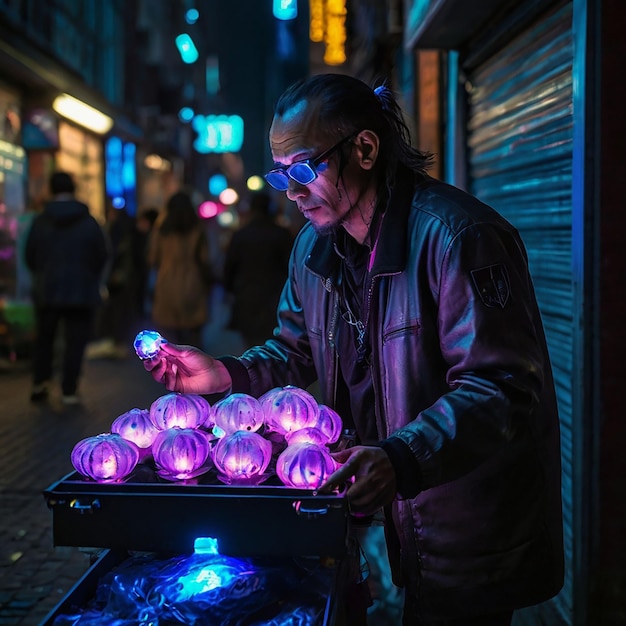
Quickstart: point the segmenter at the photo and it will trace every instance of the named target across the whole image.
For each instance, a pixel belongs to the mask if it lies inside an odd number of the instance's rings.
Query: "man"
[[[32,273],[32,292],[36,321],[36,336],[34,348],[32,402],[39,402],[48,399],[52,374],[55,340],[59,324],[64,323],[64,348],[61,385],[63,403],[78,404],[77,388],[86,345],[92,335],[95,311],[100,302],[101,278],[108,254],[105,236],[97,221],[89,214],[88,207],[74,197],[75,185],[70,175],[64,172],[55,172],[50,179],[51,201],[46,204],[42,213],[34,219],[25,245],[25,260]]]
[[[404,625],[510,625],[514,609],[547,600],[560,590],[563,580],[559,429],[551,367],[523,244],[516,230],[491,208],[460,190],[426,176],[430,156],[411,148],[399,106],[386,86],[373,90],[360,81],[344,75],[318,75],[292,86],[278,100],[269,134],[275,166],[265,177],[273,187],[284,191],[309,221],[295,240],[288,277],[278,310],[279,325],[274,338],[236,358],[214,359],[195,349],[167,344],[145,367],[171,390],[193,393],[246,392],[257,396],[275,386],[288,384],[305,387],[318,379],[323,403],[333,406],[348,424],[354,424],[360,444],[334,455],[342,465],[322,488],[331,489],[354,479],[346,494],[352,512],[365,516],[384,508],[388,549],[394,582],[405,589]]]

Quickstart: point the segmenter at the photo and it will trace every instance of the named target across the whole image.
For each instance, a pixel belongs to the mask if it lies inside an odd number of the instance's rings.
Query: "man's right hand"
[[[143,361],[145,369],[150,372],[155,381],[164,384],[169,391],[197,394],[209,394],[225,392],[232,386],[232,380],[226,367],[218,360],[192,346],[162,343],[158,352],[154,357]]]

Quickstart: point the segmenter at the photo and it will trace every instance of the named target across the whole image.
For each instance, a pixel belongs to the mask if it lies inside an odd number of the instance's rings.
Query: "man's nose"
[[[286,192],[288,199],[293,201],[300,197],[302,197],[308,193],[307,187],[297,182],[290,178]]]

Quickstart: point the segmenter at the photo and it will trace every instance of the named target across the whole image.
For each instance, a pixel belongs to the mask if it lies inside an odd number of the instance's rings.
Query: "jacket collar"
[[[409,213],[415,191],[415,184],[411,175],[405,173],[398,177],[385,211],[380,229],[375,259],[372,268],[372,275],[400,272],[405,268],[407,255],[407,233]],[[340,260],[334,248],[335,237],[331,235],[317,237],[310,254],[305,262],[305,266],[317,275],[327,279],[335,276]]]

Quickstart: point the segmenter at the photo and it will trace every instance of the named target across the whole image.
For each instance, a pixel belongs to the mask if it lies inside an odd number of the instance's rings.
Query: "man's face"
[[[331,154],[327,163],[327,168],[319,172],[315,180],[307,185],[300,184],[290,179],[286,195],[312,224],[316,231],[322,234],[331,232],[340,226],[361,197],[367,183],[366,178],[353,157],[354,146],[349,140],[344,146]],[[339,135],[330,136],[321,129],[318,123],[317,106],[302,101],[279,118],[274,118],[270,131],[270,144],[273,158],[276,166],[288,166],[298,161],[315,158],[339,142],[344,137]]]

